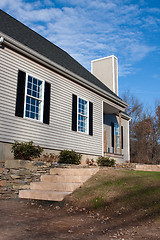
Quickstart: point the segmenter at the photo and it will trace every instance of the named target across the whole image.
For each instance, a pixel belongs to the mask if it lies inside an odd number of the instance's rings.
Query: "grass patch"
[[[102,169],[84,184],[80,189],[76,190],[73,194],[68,197],[68,201],[70,201],[77,206],[81,207],[85,207],[89,209],[96,209],[104,211],[113,212],[119,211],[121,209],[125,209],[123,212],[127,214],[135,214],[140,212],[146,215],[155,215],[160,214],[160,172],[155,172],[133,171],[109,169]]]
[[[94,198],[93,201],[93,208],[96,209],[97,209],[103,206],[104,201],[102,197],[97,197],[99,198]]]

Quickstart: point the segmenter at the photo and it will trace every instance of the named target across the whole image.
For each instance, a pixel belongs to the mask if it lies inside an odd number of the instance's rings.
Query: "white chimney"
[[[118,95],[118,67],[117,58],[113,55],[111,56],[110,56],[98,59],[91,61],[91,71],[94,76],[95,76],[102,82],[110,89],[116,94]]]

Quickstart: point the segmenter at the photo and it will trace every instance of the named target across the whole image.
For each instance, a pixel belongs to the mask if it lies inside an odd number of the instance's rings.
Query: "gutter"
[[[132,117],[131,117],[127,114],[124,112],[121,113],[123,118],[130,121],[131,119],[132,121]]]
[[[1,47],[4,41],[4,37],[0,37],[0,45]]]
[[[1,32],[0,31],[1,38],[0,36],[0,45],[6,46],[30,58],[46,67],[51,69],[60,74],[85,87],[107,99],[112,101],[120,106],[120,107],[125,108],[129,105],[123,101],[118,97],[111,95],[113,94],[108,93],[104,90],[93,84],[81,77],[67,69],[52,61],[40,54],[28,47],[22,44],[10,37]]]

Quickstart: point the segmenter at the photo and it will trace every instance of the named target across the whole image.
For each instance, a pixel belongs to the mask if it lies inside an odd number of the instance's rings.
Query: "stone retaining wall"
[[[30,185],[31,182],[35,182],[40,181],[40,176],[43,174],[48,174],[50,173],[50,169],[54,167],[62,167],[66,168],[75,167],[75,168],[82,167],[88,167],[88,165],[81,165],[77,166],[77,165],[73,166],[65,164],[60,164],[54,163],[41,161],[37,161],[15,160],[7,160],[5,161],[1,161],[0,164],[0,199],[15,198],[19,197],[18,196],[19,190],[25,189],[29,189]],[[114,168],[131,170],[136,168],[136,164],[126,163],[122,164],[117,164]]]
[[[0,199],[15,198],[17,198],[19,190],[24,189],[29,189],[30,182],[34,181],[32,182],[40,181],[40,176],[43,174],[49,174],[52,163],[49,162],[35,161],[15,160],[9,160],[1,162],[0,163]]]
[[[122,169],[129,170],[135,170],[136,169],[136,165],[138,164],[134,163],[122,163],[120,164],[116,164],[115,168],[117,169],[121,169],[124,170]]]
[[[136,166],[136,170],[145,171],[151,171],[160,172],[160,165],[156,165],[146,164],[137,164]]]

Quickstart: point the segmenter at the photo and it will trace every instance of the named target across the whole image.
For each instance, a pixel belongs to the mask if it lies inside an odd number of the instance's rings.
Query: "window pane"
[[[35,112],[35,106],[31,105],[31,112]]]
[[[24,116],[29,117],[29,111],[26,111],[26,115]]]
[[[33,84],[37,85],[37,79],[33,78]]]
[[[36,106],[39,106],[39,102],[41,101],[36,100]]]
[[[27,86],[30,90],[32,86],[30,82],[29,81]]]
[[[30,105],[28,104],[26,104],[26,110],[30,111],[28,110],[30,110]]]
[[[36,92],[34,91],[32,91],[32,96],[35,97],[36,97]]]
[[[30,76],[28,76],[28,82],[32,83],[30,82],[32,82],[32,77]]]
[[[37,91],[37,85],[33,85],[33,90],[36,91]]]
[[[30,95],[31,95],[31,90],[29,89],[27,89],[27,94]]]
[[[31,112],[30,114],[30,118],[34,119],[35,114]]]
[[[30,97],[27,96],[26,99],[26,103],[30,103]]]
[[[38,80],[38,86],[41,87],[42,85],[42,81]]]
[[[34,105],[35,105],[35,101],[37,101],[35,99],[31,98],[31,104]]]

